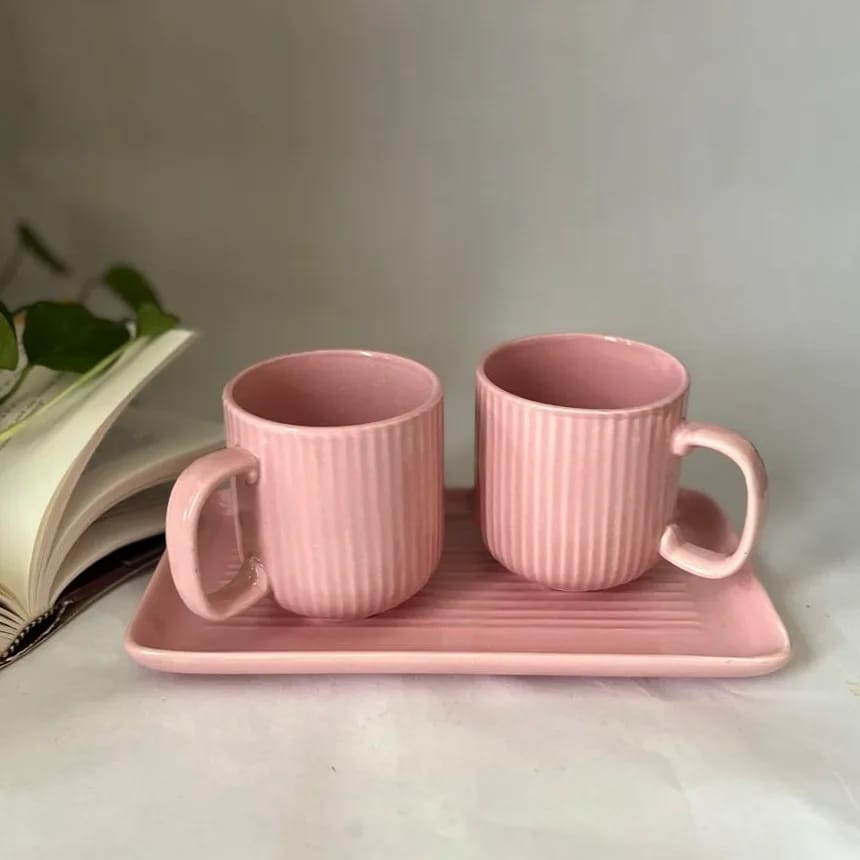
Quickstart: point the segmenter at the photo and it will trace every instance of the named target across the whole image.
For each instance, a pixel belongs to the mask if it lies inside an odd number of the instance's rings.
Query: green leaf
[[[0,302],[0,369],[13,370],[17,368],[19,357],[18,341],[14,318],[4,303]]]
[[[146,277],[136,269],[124,264],[117,264],[108,269],[101,280],[120,298],[136,312],[136,337],[141,338],[148,337],[153,338],[176,326],[179,321],[178,317],[164,310],[154,289]]]
[[[36,233],[34,229],[24,222],[19,222],[16,227],[17,234],[20,244],[33,256],[44,264],[55,274],[68,274],[70,270],[66,264],[54,253]]]
[[[45,413],[72,394],[82,388],[94,378],[109,368],[113,363],[117,361],[130,344],[128,340],[124,345],[111,353],[84,373],[78,375],[76,379],[52,397],[46,402],[41,403],[33,412],[27,413],[17,421],[0,431],[0,445],[21,431],[31,422],[39,418]],[[32,369],[33,365],[27,365],[19,376],[14,387],[15,391],[23,381],[28,371]],[[10,390],[3,398],[4,402],[15,392]]]
[[[175,315],[166,312],[153,303],[144,303],[137,308],[136,321],[136,334],[137,338],[147,337],[154,338],[176,326],[179,322],[179,318]]]
[[[135,312],[144,304],[150,304],[158,308],[162,307],[153,287],[145,276],[135,268],[124,264],[118,264],[109,268],[102,277],[102,281]]]
[[[58,371],[84,373],[92,368],[129,340],[130,334],[125,324],[97,317],[82,305],[73,303],[37,302],[30,307],[27,313],[23,337],[23,344],[30,364],[38,364]]]

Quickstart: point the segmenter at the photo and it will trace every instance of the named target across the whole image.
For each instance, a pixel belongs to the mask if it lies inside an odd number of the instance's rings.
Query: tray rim
[[[774,636],[781,642],[774,651],[748,656],[729,656],[671,653],[641,653],[562,651],[445,651],[410,649],[302,650],[192,651],[161,648],[140,643],[136,636],[139,619],[146,616],[162,579],[171,575],[166,551],[161,557],[129,624],[124,637],[124,649],[134,661],[150,669],[179,674],[257,675],[278,674],[290,675],[337,674],[375,675],[384,674],[489,675],[523,676],[701,678],[753,677],[776,672],[791,659],[791,642],[783,621],[751,563],[745,572],[761,591],[770,611]],[[446,486],[446,492],[468,493],[471,488]],[[684,488],[685,493],[710,498],[706,493]]]

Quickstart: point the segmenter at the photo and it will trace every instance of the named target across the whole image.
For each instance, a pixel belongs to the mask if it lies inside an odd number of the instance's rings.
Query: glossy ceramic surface
[[[212,622],[236,615],[271,593],[280,606],[303,615],[330,618],[366,617],[397,605],[421,589],[437,566],[442,548],[443,516],[443,437],[442,390],[438,378],[424,366],[405,358],[386,354],[335,350],[290,355],[261,363],[241,373],[224,391],[227,448],[200,459],[181,475],[172,492],[167,517],[167,543],[178,593],[192,611]],[[237,501],[237,530],[244,562],[212,592],[203,584],[224,571],[223,556],[204,552],[211,535],[198,522],[207,500],[221,483],[232,477]]]
[[[445,546],[439,571],[419,594],[388,613],[360,621],[324,622],[284,612],[268,597],[239,616],[215,624],[190,612],[176,593],[166,555],[158,566],[128,632],[125,649],[138,662],[153,669],[190,673],[420,673],[726,677],[765,674],[782,666],[789,657],[789,642],[783,625],[749,564],[728,580],[692,578],[664,561],[638,580],[608,592],[567,593],[547,589],[505,571],[485,551],[468,491],[447,491]],[[240,561],[235,547],[229,496],[220,493],[205,507],[201,519],[201,552],[209,589],[233,578]],[[730,551],[737,541],[715,502],[695,492],[680,491],[678,521],[685,524],[685,537],[722,554]]]
[[[597,335],[562,334],[525,338],[496,347],[482,362],[477,372],[476,413],[477,478],[483,535],[490,552],[503,566],[525,577],[562,590],[602,590],[631,581],[651,568],[661,556],[680,568],[702,577],[719,578],[733,574],[745,565],[760,530],[764,514],[766,476],[761,460],[749,441],[724,428],[687,422],[688,375],[682,364],[670,354],[649,345]],[[716,449],[737,463],[747,480],[748,511],[740,542],[728,552],[714,552],[682,539],[682,524],[673,520],[681,457],[695,446]]]

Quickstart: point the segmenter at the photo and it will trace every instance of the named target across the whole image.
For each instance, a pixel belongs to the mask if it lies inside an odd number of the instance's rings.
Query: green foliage
[[[129,340],[131,335],[125,323],[97,317],[81,304],[39,301],[28,308],[22,341],[29,363],[62,372],[85,373]]]
[[[102,282],[135,312],[136,320],[136,333],[138,337],[154,337],[176,326],[179,321],[177,316],[164,311],[155,291],[146,277],[136,269],[124,264],[111,266],[102,277]]]
[[[154,338],[173,328],[180,322],[177,316],[164,311],[155,304],[147,302],[139,306],[136,310],[136,334],[138,338],[143,337]]]
[[[136,311],[142,304],[149,303],[160,307],[159,301],[152,286],[145,276],[133,267],[123,264],[118,264],[109,268],[102,277],[102,282],[132,309]]]
[[[38,235],[33,228],[24,222],[19,222],[16,227],[18,242],[28,253],[45,265],[55,274],[64,275],[69,273],[69,268],[47,245]]]
[[[4,303],[0,302],[0,369],[7,370],[15,370],[18,364],[19,356],[18,341],[13,317]]]
[[[101,277],[86,283],[103,285],[127,305],[134,316],[130,319],[112,320],[96,316],[81,302],[34,301],[19,310],[24,322],[21,340],[27,360],[11,387],[0,399],[0,404],[8,400],[19,389],[31,367],[38,365],[57,371],[82,374],[77,380],[57,395],[58,400],[110,366],[132,343],[142,339],[152,339],[175,327],[180,322],[177,316],[165,310],[153,286],[141,272],[126,264],[115,264],[108,268]],[[68,275],[71,270],[66,264],[29,225],[19,222],[16,226],[16,244],[0,278],[0,291],[8,286],[18,269],[18,264],[25,254],[33,257],[57,275]],[[19,363],[19,348],[15,317],[0,301],[0,370],[16,370]],[[16,433],[23,421],[0,432],[0,443]],[[39,410],[40,414],[52,404],[47,404]]]

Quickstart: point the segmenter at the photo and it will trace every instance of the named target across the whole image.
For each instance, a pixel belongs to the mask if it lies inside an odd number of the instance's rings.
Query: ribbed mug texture
[[[276,432],[243,419],[243,414],[227,406],[225,412],[228,444],[246,448],[260,460],[257,484],[237,483],[243,553],[261,561],[278,604],[299,614],[333,618],[363,617],[389,609],[416,593],[427,581],[439,563],[443,538],[442,399],[418,415],[388,424],[347,428],[303,428],[290,432]]]
[[[513,378],[525,393],[513,393],[493,381],[493,357],[503,346],[484,361],[477,375],[476,406],[477,479],[482,533],[490,553],[510,571],[561,590],[598,590],[616,586],[639,577],[657,561],[660,537],[673,514],[678,491],[680,459],[671,452],[672,434],[684,418],[687,400],[687,384],[678,384],[673,395],[645,407],[603,409],[562,405],[528,399],[526,373],[513,366],[520,358],[507,359],[501,376]],[[547,357],[545,367],[534,359],[529,373],[551,375],[557,392],[564,391],[564,374],[569,374],[559,337],[557,355]],[[614,378],[596,382],[589,396],[594,404],[608,402],[597,388],[615,383]],[[574,388],[589,374],[600,377],[601,366],[577,370]],[[527,347],[533,339],[536,349],[548,337],[513,341],[510,348]],[[616,402],[631,402],[636,392],[626,391]]]
[[[181,475],[172,492],[167,519],[167,542],[175,586],[188,608],[214,622],[244,612],[270,592],[281,607],[303,615],[334,619],[359,618],[382,612],[406,600],[423,587],[439,564],[443,541],[443,402],[440,381],[428,368],[400,356],[350,350],[330,350],[282,356],[247,369],[226,386],[223,399],[228,447],[199,459]],[[212,579],[204,572],[197,542],[202,511],[218,485],[230,478],[235,500],[237,538],[244,561],[235,578],[212,594],[202,584]]]

